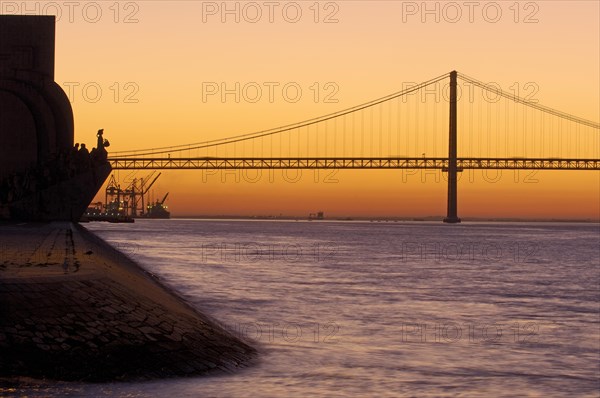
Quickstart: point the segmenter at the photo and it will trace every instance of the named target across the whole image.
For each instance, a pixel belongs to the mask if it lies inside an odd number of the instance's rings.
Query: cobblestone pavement
[[[256,353],[254,349],[231,335],[173,295],[165,288],[133,273],[130,279],[116,278],[119,265],[102,256],[97,256],[92,260],[83,260],[81,250],[91,247],[99,254],[103,249],[94,243],[81,238],[76,230],[74,240],[70,225],[40,226],[44,233],[39,230],[6,234],[6,227],[0,226],[0,239],[13,244],[11,251],[5,251],[0,272],[0,376],[24,376],[65,380],[99,381],[155,378],[203,374],[216,371],[230,372],[251,362]],[[19,234],[29,236],[30,240],[15,239]],[[14,255],[14,247],[22,247],[18,255]],[[103,269],[98,264],[108,265],[109,270]],[[34,264],[46,264],[37,268]],[[140,287],[146,294],[140,295]]]

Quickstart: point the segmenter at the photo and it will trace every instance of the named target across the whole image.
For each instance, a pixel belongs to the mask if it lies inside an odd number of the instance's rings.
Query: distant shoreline
[[[217,220],[275,220],[293,221],[300,220],[323,221],[361,221],[384,222],[442,222],[444,216],[410,217],[380,216],[368,217],[364,216],[332,217],[326,217],[323,219],[310,218],[306,216],[263,216],[231,215],[192,215],[188,216],[172,216],[171,219],[194,219]],[[559,219],[537,218],[492,218],[464,217],[461,222],[518,222],[527,223],[536,222],[559,223],[600,223],[600,219]]]

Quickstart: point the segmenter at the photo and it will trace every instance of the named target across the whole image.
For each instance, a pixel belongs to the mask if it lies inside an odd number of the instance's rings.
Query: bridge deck
[[[213,157],[191,158],[122,158],[114,157],[109,159],[114,170],[135,169],[298,169],[435,169],[448,170],[448,158],[396,158],[392,157],[382,158],[225,158]],[[600,159],[568,159],[546,158],[457,158],[457,169],[519,169],[542,170],[600,170]]]

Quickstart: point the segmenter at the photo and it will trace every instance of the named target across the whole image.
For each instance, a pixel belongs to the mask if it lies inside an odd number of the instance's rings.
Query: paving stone
[[[20,376],[66,380],[102,381],[157,378],[204,374],[209,371],[224,370],[228,372],[249,363],[257,352],[226,332],[206,322],[204,316],[194,311],[166,288],[153,282],[147,287],[159,296],[169,295],[181,308],[175,312],[161,301],[154,301],[145,295],[140,295],[112,277],[111,270],[85,275],[78,273],[76,280],[61,271],[45,278],[44,272],[50,272],[63,264],[52,264],[64,256],[64,235],[67,228],[80,229],[63,222],[58,230],[53,224],[44,224],[36,238],[42,243],[47,239],[56,240],[59,251],[53,254],[46,267],[26,267],[26,277],[21,278],[19,283],[3,280],[3,275],[18,266],[18,259],[4,270],[0,270],[0,377]],[[76,248],[86,238],[86,250],[91,246],[98,260],[102,252],[96,238],[83,231],[73,233]],[[27,256],[34,263],[36,248],[25,250],[19,258]],[[87,258],[81,260],[81,273],[93,266]],[[111,262],[113,272],[122,265]],[[139,281],[148,283],[145,274]],[[112,257],[119,259],[118,253]],[[120,259],[125,263],[130,260]]]

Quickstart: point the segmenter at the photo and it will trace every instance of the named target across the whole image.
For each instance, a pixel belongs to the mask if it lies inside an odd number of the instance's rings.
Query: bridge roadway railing
[[[189,158],[130,158],[109,157],[112,168],[116,170],[153,169],[295,169],[440,169],[446,171],[448,167],[448,158],[429,158],[425,157],[415,158],[392,157],[370,158],[300,158],[227,158],[211,157]],[[519,169],[542,170],[600,170],[600,159],[527,158],[457,158],[457,166],[458,170],[471,169]]]

